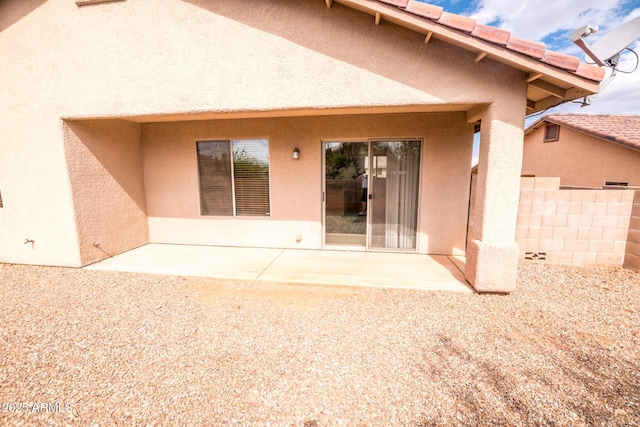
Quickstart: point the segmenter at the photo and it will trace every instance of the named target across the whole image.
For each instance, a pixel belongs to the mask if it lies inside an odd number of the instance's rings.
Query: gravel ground
[[[179,425],[333,426],[568,425],[640,426],[640,274],[616,268],[578,268],[525,263],[520,266],[518,290],[506,296],[231,281],[28,266],[5,265],[0,268],[0,396],[2,425]]]
[[[366,216],[360,216],[356,213],[349,215],[326,215],[326,233],[338,233],[357,234],[366,235]]]

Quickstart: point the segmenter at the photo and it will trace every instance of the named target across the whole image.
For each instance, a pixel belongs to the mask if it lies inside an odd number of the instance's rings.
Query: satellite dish
[[[613,66],[617,65],[620,53],[628,47],[640,37],[640,17],[637,17],[615,28],[601,37],[590,47],[584,42],[584,38],[596,32],[599,28],[588,25],[574,32],[571,37],[572,41],[577,45],[599,66]]]
[[[602,59],[603,63],[611,60],[617,56],[640,37],[640,16],[615,28],[601,37],[591,46],[591,50],[597,57]]]
[[[600,92],[617,76],[617,67],[621,53],[637,40],[640,36],[640,16],[633,19],[615,28],[602,36],[590,47],[585,43],[584,38],[598,31],[598,27],[588,25],[575,31],[571,36],[572,41],[577,45],[600,67],[605,66],[612,68],[612,73],[608,79],[600,85]],[[596,95],[591,95],[584,98],[582,105],[583,107],[591,104]]]

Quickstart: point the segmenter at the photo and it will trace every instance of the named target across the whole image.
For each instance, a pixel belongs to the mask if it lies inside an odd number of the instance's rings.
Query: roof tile
[[[438,23],[460,30],[470,33],[472,32],[476,25],[476,19],[470,18],[455,14],[446,12],[442,12],[441,16],[437,21]]]
[[[520,38],[512,36],[507,43],[506,47],[511,50],[528,55],[537,59],[541,59],[544,55],[546,48],[544,43],[535,42]]]
[[[580,64],[579,58],[572,56],[556,52],[545,50],[544,54],[541,60],[543,62],[557,67],[566,69],[572,72],[576,72]]]
[[[510,32],[505,30],[493,27],[480,24],[477,24],[471,34],[476,37],[499,45],[506,46],[511,36]]]
[[[577,69],[574,73],[578,76],[597,81],[601,81],[604,79],[606,72],[604,68],[602,68],[584,63],[580,63]]]
[[[407,11],[433,20],[438,20],[441,16],[443,12],[443,7],[437,6],[414,0],[410,0],[407,5],[406,8]]]
[[[476,23],[475,19],[443,11],[443,7],[415,0],[377,0],[377,1],[395,6],[405,10],[406,12],[421,16],[435,21],[439,24],[468,33],[479,39],[505,47],[510,50],[531,57],[549,65],[565,70],[583,78],[599,82],[605,78],[605,70],[597,66],[581,63],[578,58],[547,50],[545,44],[512,36],[509,31]]]

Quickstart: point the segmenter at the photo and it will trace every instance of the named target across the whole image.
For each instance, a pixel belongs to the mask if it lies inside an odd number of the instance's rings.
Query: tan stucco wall
[[[475,54],[434,39],[426,46],[423,36],[385,21],[376,27],[372,17],[337,4],[328,10],[322,0],[221,2],[168,0],[136,0],[81,7],[68,0],[29,1],[7,0],[0,2],[0,28],[1,86],[4,92],[0,98],[2,149],[0,160],[0,186],[5,207],[0,211],[0,261],[38,264],[79,265],[96,260],[95,238],[104,244],[119,220],[106,224],[105,219],[123,216],[136,230],[130,242],[114,237],[114,247],[124,248],[144,240],[144,228],[140,224],[144,203],[148,206],[150,233],[155,236],[159,227],[157,212],[158,202],[151,190],[145,199],[133,187],[140,188],[139,176],[131,170],[124,174],[132,183],[110,178],[88,183],[89,176],[115,170],[110,163],[99,166],[100,156],[92,155],[92,139],[65,142],[64,119],[68,122],[94,118],[123,118],[133,122],[207,119],[229,114],[236,116],[332,114],[339,107],[341,112],[462,111],[476,104],[501,104],[495,120],[503,113],[524,110],[527,75],[487,58],[476,64]],[[425,174],[446,174],[440,182],[443,188],[458,187],[464,178],[448,167],[467,159],[471,132],[463,119],[442,116],[442,126],[428,120],[452,149],[435,144]],[[464,249],[457,235],[462,219],[443,212],[450,207],[445,203],[437,223],[423,223],[421,251],[448,253]],[[138,161],[133,134],[121,124],[119,130],[97,145],[110,146],[104,157],[117,163],[119,150],[133,155],[132,166]],[[359,137],[409,134],[432,136],[431,130],[415,134],[390,123],[385,129],[370,118],[357,133]],[[100,192],[105,195],[120,194],[105,214],[93,214],[97,204],[90,198]],[[304,234],[303,244],[309,244],[308,234],[317,232],[317,218],[305,218],[298,224]],[[288,242],[291,231],[286,218],[273,235]],[[316,131],[307,136],[306,145],[332,135]],[[430,231],[453,226],[453,239]],[[435,187],[423,187],[425,200],[442,192]],[[307,183],[287,183],[286,188],[308,192]],[[354,136],[345,122],[335,137]],[[146,163],[149,148],[145,139],[142,158]],[[306,135],[306,129],[295,129],[294,136]],[[23,244],[26,237],[35,240],[35,245]],[[283,177],[274,176],[274,183],[283,181]],[[126,142],[116,136],[124,131]],[[316,159],[312,168],[320,171]]]
[[[471,157],[473,127],[467,124],[463,113],[367,115],[207,121],[151,124],[142,125],[145,192],[149,218],[151,242],[254,246],[314,248],[322,248],[322,141],[365,140],[369,138],[384,138],[419,137],[424,139],[422,160],[423,168],[420,199],[422,211],[419,220],[419,251],[425,253],[464,254],[468,197],[468,179],[466,175]],[[227,218],[200,216],[200,207],[195,140],[226,138],[262,138],[269,137],[270,152],[271,217],[267,218]],[[290,154],[296,146],[301,152],[300,160],[294,161]],[[301,242],[296,242],[296,234],[301,234]]]
[[[485,103],[498,98],[501,84],[522,73],[488,59],[475,63],[475,54],[434,39],[425,46],[424,36],[388,23],[376,27],[369,16],[337,4],[329,10],[320,0],[289,2],[246,0],[241,3],[173,0],[143,0],[109,3],[78,8],[72,0],[49,0],[3,31],[0,46],[8,73],[2,80],[15,83],[7,99],[13,103],[15,94],[22,93],[22,100],[38,99],[67,117],[152,115],[178,113],[286,110],[294,108],[320,108]]]
[[[623,182],[628,182],[630,186],[640,186],[640,152],[566,127],[561,127],[559,141],[543,143],[545,129],[544,125],[530,132],[525,138],[522,174],[546,177],[550,176],[559,177],[561,186],[579,186],[600,188],[604,186],[606,181]]]
[[[522,87],[513,82],[503,88],[509,92],[502,92],[504,103],[494,103],[477,113],[482,119],[478,168],[474,201],[473,226],[469,235],[466,256],[465,273],[467,278],[477,291],[507,293],[515,289],[517,277],[518,247],[515,240],[521,167],[522,163],[523,127],[526,110],[515,102],[524,96]]]
[[[138,124],[122,120],[95,120],[91,121],[69,122],[64,123],[65,151],[75,208],[80,248],[81,261],[84,265],[147,243],[149,238],[143,182],[140,128]]]

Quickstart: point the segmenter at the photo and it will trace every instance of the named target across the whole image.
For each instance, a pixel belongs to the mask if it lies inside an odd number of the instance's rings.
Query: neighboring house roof
[[[425,43],[429,43],[432,38],[439,39],[477,53],[476,62],[489,58],[509,65],[529,73],[528,81],[527,108],[529,113],[540,111],[565,102],[583,97],[599,91],[599,83],[605,77],[605,70],[599,67],[583,63],[576,57],[548,50],[544,43],[534,42],[513,36],[509,31],[476,23],[475,19],[443,11],[442,7],[414,0],[325,0],[327,7],[331,7],[334,2],[374,15],[374,24],[378,25],[385,20],[421,33],[425,35]]]
[[[640,151],[640,116],[634,115],[600,115],[578,114],[551,114],[543,117],[534,123],[525,130],[526,135],[545,123],[551,123],[570,128],[583,133],[628,147]]]

